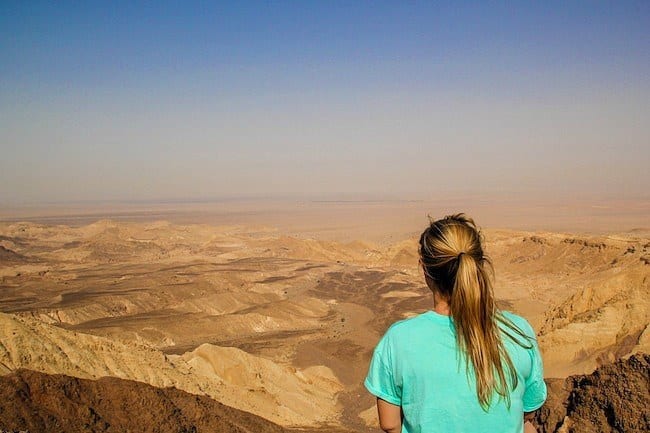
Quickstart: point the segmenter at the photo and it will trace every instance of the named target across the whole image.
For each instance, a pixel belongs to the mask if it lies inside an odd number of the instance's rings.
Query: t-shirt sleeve
[[[397,405],[401,405],[401,390],[396,384],[393,371],[390,342],[388,335],[385,335],[380,341],[375,349],[364,384],[368,391],[375,396],[392,404]]]
[[[523,408],[525,412],[531,412],[540,408],[546,400],[547,394],[547,387],[544,378],[542,358],[534,332],[528,324],[531,337],[532,348],[528,350],[529,355],[531,359],[531,370],[530,374],[525,381],[525,389],[523,397]]]

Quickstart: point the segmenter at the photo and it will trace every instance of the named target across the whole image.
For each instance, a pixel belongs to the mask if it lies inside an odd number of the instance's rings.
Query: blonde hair
[[[482,237],[473,220],[462,213],[448,216],[436,221],[431,221],[429,226],[420,236],[420,258],[429,287],[437,292],[448,301],[456,332],[457,345],[465,355],[467,375],[473,369],[476,379],[476,390],[479,403],[485,411],[489,408],[494,392],[510,405],[510,386],[514,389],[518,382],[516,371],[502,340],[498,321],[506,325],[505,334],[524,347],[526,338],[523,332],[497,311],[496,307],[491,278],[492,264],[482,249]]]

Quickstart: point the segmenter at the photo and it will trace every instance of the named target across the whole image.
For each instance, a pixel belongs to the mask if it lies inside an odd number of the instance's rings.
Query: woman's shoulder
[[[531,338],[535,339],[535,333],[533,328],[528,321],[528,320],[521,316],[506,310],[500,310],[499,313],[505,320],[505,326],[510,324],[514,325],[518,328],[527,336]]]
[[[428,310],[426,312],[418,314],[408,318],[393,323],[388,329],[386,333],[389,334],[394,334],[409,333],[422,328],[430,328],[432,323],[437,323],[447,325],[451,324],[449,316],[443,316]]]

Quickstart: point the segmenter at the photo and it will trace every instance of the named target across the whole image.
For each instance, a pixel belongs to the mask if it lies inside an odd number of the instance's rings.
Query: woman
[[[399,432],[408,433],[460,432],[521,433],[524,429],[524,416],[542,406],[546,398],[546,386],[543,380],[542,363],[534,332],[526,320],[516,315],[496,309],[490,276],[491,264],[483,252],[480,233],[471,219],[461,213],[432,222],[420,237],[419,246],[420,259],[426,283],[433,293],[433,310],[393,324],[376,347],[365,383],[366,388],[376,396],[381,429],[389,433]],[[525,431],[536,430],[527,422]]]

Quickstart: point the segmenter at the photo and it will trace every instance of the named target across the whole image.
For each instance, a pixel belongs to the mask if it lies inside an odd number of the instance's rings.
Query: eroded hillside
[[[418,270],[415,238],[384,246],[358,241],[343,243],[283,235],[266,228],[183,226],[163,222],[142,224],[101,221],[81,228],[26,224],[0,224],[0,294],[2,327],[0,357],[3,373],[23,368],[84,378],[111,376],[145,382],[157,386],[173,386],[194,394],[206,394],[222,402],[287,426],[343,425],[361,431],[374,421],[373,401],[361,385],[373,347],[386,328],[396,320],[431,308],[431,296]],[[589,373],[597,366],[637,351],[648,352],[649,241],[639,233],[602,237],[486,230],[487,251],[494,263],[498,304],[527,317],[539,332],[548,377],[562,377],[576,373]]]

